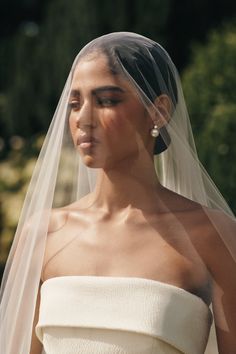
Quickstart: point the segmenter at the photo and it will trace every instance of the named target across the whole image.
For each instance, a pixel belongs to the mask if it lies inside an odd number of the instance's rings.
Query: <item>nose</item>
[[[77,114],[76,119],[76,123],[77,127],[81,128],[84,127],[94,127],[95,125],[95,121],[94,117],[92,104],[88,101],[84,101],[80,108],[80,109]]]

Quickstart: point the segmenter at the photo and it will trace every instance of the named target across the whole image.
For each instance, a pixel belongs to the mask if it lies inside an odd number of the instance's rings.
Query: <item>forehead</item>
[[[113,71],[109,64],[109,60],[105,54],[96,52],[94,53],[90,53],[79,60],[75,68],[73,75],[72,84],[72,88],[81,89],[88,87],[93,87],[107,85],[117,85],[132,91],[134,90],[134,88],[124,74]]]

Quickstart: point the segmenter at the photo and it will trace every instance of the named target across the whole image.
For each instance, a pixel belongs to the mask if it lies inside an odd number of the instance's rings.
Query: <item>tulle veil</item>
[[[81,58],[96,51],[105,53],[109,59],[109,65],[112,71],[121,75],[133,86],[147,110],[157,109],[153,103],[157,95],[163,93],[171,98],[173,108],[167,124],[159,130],[160,135],[156,138],[154,161],[158,178],[163,186],[185,197],[202,205],[203,209],[234,260],[236,255],[235,226],[235,217],[226,202],[200,162],[196,150],[190,122],[178,73],[169,55],[160,45],[145,37],[134,33],[124,32],[118,32],[102,36],[89,43],[79,52],[73,64],[39,156],[27,193],[12,247],[7,262],[1,287],[0,324],[0,352],[6,354],[29,354],[36,299],[44,260],[44,253],[52,208],[59,208],[82,198],[94,190],[97,179],[97,170],[84,165],[72,142],[68,125],[69,101],[74,70]],[[229,330],[226,322],[225,331]]]

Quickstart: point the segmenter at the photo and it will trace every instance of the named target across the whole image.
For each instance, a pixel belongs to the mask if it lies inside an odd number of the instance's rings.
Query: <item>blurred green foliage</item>
[[[5,262],[7,254],[8,254],[20,214],[26,192],[36,161],[36,157],[38,154],[42,145],[43,140],[43,136],[34,136],[30,141],[26,142],[20,137],[15,136],[11,140],[11,144],[12,148],[7,158],[0,163],[0,196],[1,194],[0,204],[0,266]]]
[[[236,132],[236,72],[235,68],[236,50],[236,23],[226,25],[210,34],[208,42],[204,46],[200,45],[194,46],[192,54],[192,62],[183,74],[183,83],[184,91],[192,123],[196,143],[200,158],[213,180],[219,188],[233,210],[236,211],[236,146],[235,142]]]
[[[69,1],[61,0],[51,0],[48,5],[44,20],[40,27],[30,22],[22,25],[11,43],[3,43],[1,54],[1,61],[5,67],[3,71],[6,81],[6,86],[0,94],[0,120],[1,134],[7,138],[13,134],[25,136],[46,131],[74,58],[79,51],[87,42],[100,35],[110,32],[124,30],[136,31],[155,38],[159,32],[159,39],[162,39],[162,33],[167,20],[170,0],[157,0],[137,1],[115,0],[111,2],[91,0],[73,0]],[[146,5],[148,9],[145,13]]]

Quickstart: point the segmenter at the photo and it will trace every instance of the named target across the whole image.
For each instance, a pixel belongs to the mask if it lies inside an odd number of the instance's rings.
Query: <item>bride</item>
[[[119,32],[99,37],[83,48],[76,58],[67,81],[33,176],[6,269],[2,287],[1,308],[1,353],[14,354],[106,353],[132,354],[176,353],[199,354],[204,353],[213,319],[216,331],[219,354],[236,353],[236,337],[235,220],[229,208],[198,160],[181,86],[177,72],[168,54],[159,44],[138,34]]]

